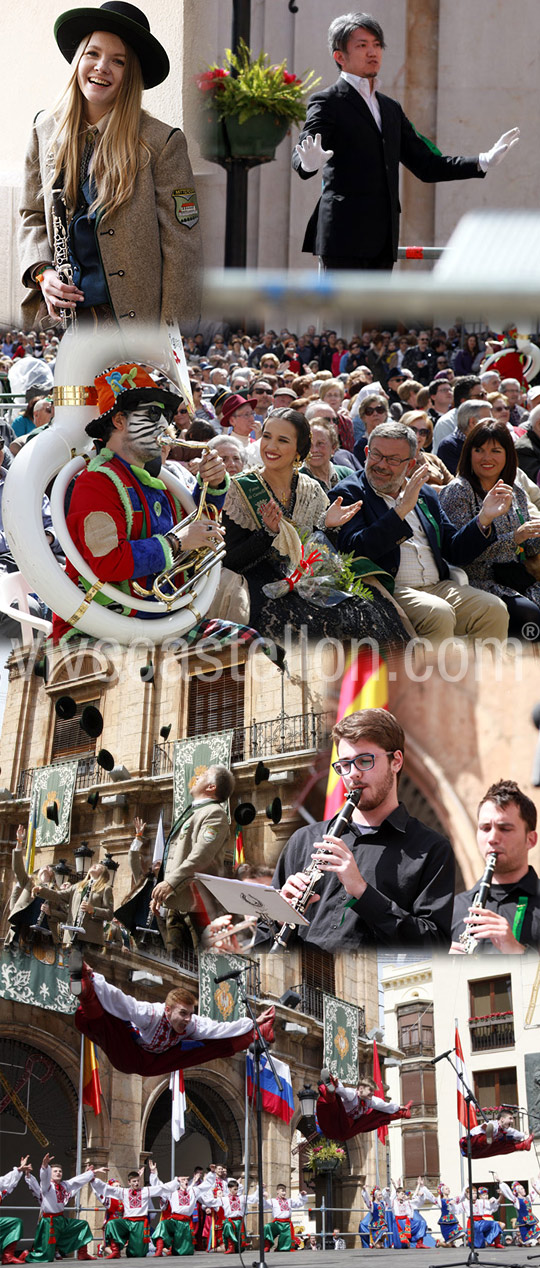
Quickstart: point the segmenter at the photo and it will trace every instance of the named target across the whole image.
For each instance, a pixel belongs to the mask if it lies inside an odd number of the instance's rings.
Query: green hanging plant
[[[286,70],[286,60],[278,65],[270,65],[268,55],[262,52],[254,60],[249,47],[241,40],[236,54],[226,49],[223,67],[215,64],[197,76],[196,82],[203,99],[203,105],[212,104],[221,120],[235,116],[241,124],[260,113],[271,114],[290,124],[299,124],[306,118],[306,98],[320,81],[311,70],[302,79]]]

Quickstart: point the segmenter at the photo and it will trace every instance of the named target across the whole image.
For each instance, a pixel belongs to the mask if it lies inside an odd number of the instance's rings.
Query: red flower
[[[301,82],[296,75],[285,71],[283,77],[284,83],[288,84],[299,83]]]
[[[216,67],[202,73],[196,77],[196,82],[200,91],[204,92],[208,92],[220,86],[220,81],[229,76],[229,72],[222,68]]]

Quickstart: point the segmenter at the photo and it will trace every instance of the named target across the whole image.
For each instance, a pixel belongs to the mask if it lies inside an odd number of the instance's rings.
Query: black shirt
[[[448,840],[408,814],[401,803],[379,826],[362,830],[353,823],[341,839],[352,851],[361,874],[367,883],[366,892],[348,907],[349,896],[335,873],[327,873],[316,886],[321,900],[307,909],[308,926],[301,926],[291,935],[328,951],[355,950],[362,946],[406,947],[419,946],[443,949],[449,948],[454,884],[454,855]],[[288,876],[306,868],[311,861],[314,843],[332,831],[332,821],[300,829],[294,833],[281,855],[272,882],[276,888],[281,888]]]
[[[522,945],[540,949],[540,882],[534,868],[529,867],[527,873],[519,880],[505,885],[496,883],[491,885],[490,895],[485,905],[487,910],[493,911],[506,918],[512,927],[520,897],[527,897],[528,901],[520,934],[518,940]],[[470,890],[457,895],[455,899],[452,923],[452,940],[457,941],[466,928],[464,921],[480,883],[478,881]],[[489,939],[478,941],[476,953],[501,954]]]

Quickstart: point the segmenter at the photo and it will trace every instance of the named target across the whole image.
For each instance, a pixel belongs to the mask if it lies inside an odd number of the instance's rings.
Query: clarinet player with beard
[[[333,821],[306,827],[294,833],[279,859],[272,883],[294,906],[310,881],[306,871],[314,859],[324,875],[306,910],[309,925],[298,928],[294,936],[328,951],[354,950],[361,946],[412,947],[421,945],[446,951],[449,947],[454,885],[454,860],[451,845],[443,836],[410,816],[398,797],[398,779],[404,763],[404,733],[397,719],[385,709],[365,709],[349,715],[336,724],[332,733],[339,757],[333,768],[341,777],[348,793],[356,789],[362,792],[348,829],[339,838],[332,835]]]

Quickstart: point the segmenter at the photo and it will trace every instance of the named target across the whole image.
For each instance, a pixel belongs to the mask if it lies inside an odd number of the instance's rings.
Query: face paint
[[[141,405],[126,414],[127,431],[129,441],[144,457],[145,461],[160,455],[161,449],[158,439],[161,435],[170,417],[170,412],[157,402],[149,402]]]

